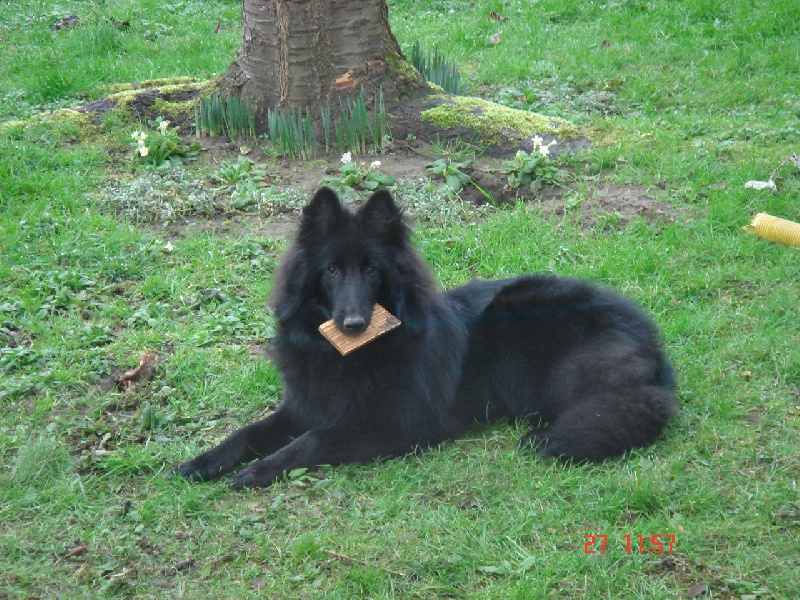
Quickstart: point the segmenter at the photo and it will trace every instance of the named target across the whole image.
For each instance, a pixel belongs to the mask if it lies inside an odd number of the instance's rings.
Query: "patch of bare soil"
[[[529,152],[533,150],[530,139],[492,148],[476,160],[468,172],[475,184],[466,186],[461,193],[462,199],[471,204],[482,205],[489,201],[497,205],[514,204],[522,199],[558,215],[568,212],[578,215],[585,228],[612,223],[617,229],[640,217],[650,221],[673,222],[684,218],[683,212],[664,199],[664,192],[635,185],[619,185],[599,177],[594,184],[578,192],[577,185],[547,187],[535,193],[509,188],[506,175],[500,172],[502,159],[511,157],[521,147]],[[418,89],[402,102],[388,102],[387,109],[396,136],[385,156],[364,158],[365,162],[381,160],[380,171],[401,181],[429,176],[425,168],[438,157],[424,140],[436,139],[440,147],[474,138],[475,132],[465,128],[442,129],[420,121],[417,115],[436,97]],[[246,231],[277,239],[289,237],[296,228],[297,213],[288,213],[269,218],[241,213],[190,218],[168,225],[163,234],[168,238],[182,237],[188,230],[213,231],[236,235]],[[268,156],[254,142],[245,154],[253,162],[268,164],[266,185],[307,191],[311,196],[323,177],[337,175],[340,164],[338,155],[308,161],[277,159]],[[201,162],[213,167],[225,161],[235,163],[243,151],[240,144],[225,137],[202,139],[203,157]],[[159,88],[145,88],[131,101],[131,112],[151,118],[151,108],[156,100],[184,101],[197,95],[200,90],[187,90],[165,95]],[[586,138],[559,142],[553,153],[573,153],[591,146]],[[178,115],[173,120],[186,138],[193,136],[194,130],[190,116]],[[84,111],[101,113],[113,107],[106,99],[82,107]],[[556,138],[545,136],[545,145]]]
[[[570,208],[579,211],[581,221],[586,228],[596,227],[602,220],[613,222],[618,228],[623,227],[633,220],[640,217],[650,222],[675,222],[684,218],[684,212],[663,199],[664,192],[650,190],[642,186],[616,184],[608,182],[601,182],[590,191],[590,196]],[[549,209],[559,215],[570,209],[569,195],[565,189],[544,195],[540,205],[544,208]]]
[[[509,187],[507,175],[501,172],[502,158],[484,155],[478,157],[467,171],[475,185],[468,185],[459,193],[463,201],[477,206],[490,202],[498,206],[515,204],[524,201],[560,216],[567,212],[578,217],[584,228],[612,225],[617,230],[638,217],[651,222],[675,222],[685,219],[685,212],[668,202],[664,190],[635,185],[614,183],[601,176],[586,185],[549,186],[535,192]],[[154,225],[166,239],[182,238],[189,232],[213,231],[231,236],[251,234],[277,239],[290,238],[297,226],[298,213],[288,213],[267,217],[242,212],[185,218],[166,225]],[[322,178],[337,175],[341,164],[338,155],[306,161],[274,158],[269,156],[255,143],[245,154],[250,161],[267,164],[266,185],[305,191],[311,196]],[[428,177],[427,166],[439,156],[429,144],[416,139],[394,140],[385,155],[353,158],[366,164],[379,159],[381,172],[395,177],[398,182]],[[214,169],[224,162],[235,163],[242,154],[242,145],[227,138],[202,138],[203,152],[199,164]],[[368,195],[367,190],[361,190],[362,196]],[[572,152],[564,146],[562,152]]]
[[[675,222],[684,219],[684,213],[665,199],[666,193],[658,189],[649,189],[643,186],[617,184],[600,177],[585,191],[578,193],[576,185],[558,186],[548,186],[534,193],[520,189],[509,188],[505,174],[499,173],[499,164],[489,164],[480,169],[480,165],[470,174],[477,187],[471,187],[462,193],[462,198],[474,203],[486,202],[484,192],[490,195],[496,205],[514,204],[521,200],[539,206],[546,212],[552,212],[560,216],[567,212],[578,214],[583,227],[592,228],[603,222],[612,222],[618,227],[623,227],[633,220],[640,217],[648,221]]]
[[[166,241],[172,241],[184,238],[188,233],[199,234],[207,232],[212,232],[231,238],[250,235],[277,240],[291,238],[296,230],[299,220],[299,213],[289,213],[269,217],[248,213],[236,213],[234,214],[217,214],[211,217],[201,216],[183,217],[167,224],[154,223],[149,227]]]

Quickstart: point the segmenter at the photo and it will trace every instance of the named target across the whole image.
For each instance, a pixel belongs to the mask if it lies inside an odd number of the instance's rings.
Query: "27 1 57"
[[[630,534],[625,534],[624,538],[625,550],[627,554],[644,554],[649,553],[656,554],[667,553],[672,554],[674,550],[674,546],[676,542],[676,536],[673,534],[658,534],[646,535],[638,534],[634,535]],[[607,534],[590,534],[584,536],[584,554],[605,554],[609,537]]]

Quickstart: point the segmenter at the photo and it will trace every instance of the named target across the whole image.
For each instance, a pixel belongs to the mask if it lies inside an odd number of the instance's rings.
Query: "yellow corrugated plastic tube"
[[[798,223],[777,217],[764,213],[758,213],[752,220],[749,226],[741,227],[745,230],[765,239],[785,245],[790,246],[800,247],[800,223]]]

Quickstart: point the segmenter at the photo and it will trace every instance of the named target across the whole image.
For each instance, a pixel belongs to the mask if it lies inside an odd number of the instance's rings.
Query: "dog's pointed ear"
[[[397,206],[388,190],[383,189],[375,192],[361,209],[358,214],[362,222],[368,230],[383,235],[406,237],[407,229],[403,221],[401,211]]]
[[[340,226],[345,221],[345,213],[337,194],[330,188],[322,187],[316,193],[311,201],[303,210],[303,215],[300,230],[300,235],[326,235]]]

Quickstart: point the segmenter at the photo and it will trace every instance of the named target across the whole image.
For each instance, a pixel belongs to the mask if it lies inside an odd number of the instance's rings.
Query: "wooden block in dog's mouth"
[[[366,330],[360,334],[350,335],[343,333],[337,328],[333,319],[326,322],[319,326],[320,333],[344,356],[351,352],[400,326],[401,321],[380,305],[375,303],[370,323]]]

